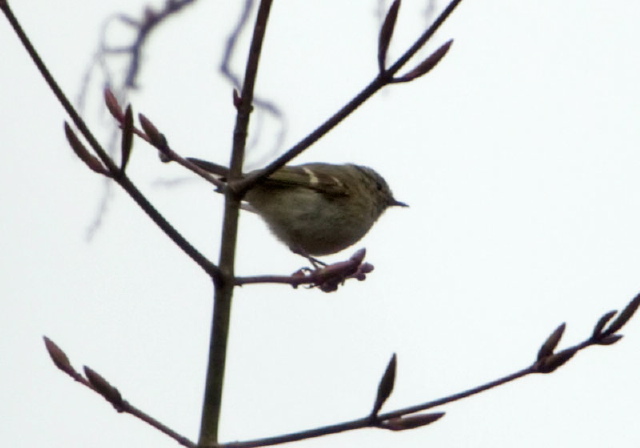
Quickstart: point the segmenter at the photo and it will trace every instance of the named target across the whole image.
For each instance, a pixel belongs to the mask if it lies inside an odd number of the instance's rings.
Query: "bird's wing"
[[[325,194],[332,196],[348,196],[348,190],[346,185],[334,176],[322,173],[322,171],[316,168],[323,165],[314,163],[297,166],[286,166],[275,172],[265,180],[265,184],[273,186],[292,187],[292,186],[310,189]]]
[[[294,187],[307,188],[331,196],[346,196],[349,194],[346,186],[338,178],[322,173],[323,170],[318,168],[327,165],[310,163],[297,166],[286,166],[278,170],[263,181],[263,184],[275,187]],[[199,167],[213,174],[224,178],[228,173],[228,168],[208,161],[189,157],[187,159]]]

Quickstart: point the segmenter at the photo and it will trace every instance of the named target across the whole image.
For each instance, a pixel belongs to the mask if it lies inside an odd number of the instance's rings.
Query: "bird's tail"
[[[204,170],[222,178],[226,177],[230,171],[227,167],[207,161],[195,158],[188,157],[187,160],[188,160],[196,165],[200,168]]]

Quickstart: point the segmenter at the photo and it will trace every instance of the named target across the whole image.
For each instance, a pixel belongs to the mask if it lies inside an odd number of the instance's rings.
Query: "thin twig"
[[[246,441],[224,443],[219,445],[220,448],[250,448],[276,445],[314,438],[359,429],[380,427],[373,421],[368,414],[366,417],[302,431],[271,437]],[[381,422],[402,416],[412,414],[421,410],[429,409],[474,395],[515,380],[531,373],[529,367],[512,374],[463,392],[419,405],[410,408],[400,409],[378,415],[376,421]]]
[[[303,440],[358,429],[373,427],[394,429],[385,425],[386,422],[467,398],[509,383],[529,375],[539,373],[545,374],[553,372],[580,351],[592,346],[605,345],[610,345],[620,340],[622,336],[604,331],[589,336],[589,338],[580,343],[556,353],[548,353],[543,359],[538,359],[529,366],[497,379],[455,394],[423,403],[376,415],[375,420],[369,415],[362,418],[288,434],[246,441],[224,443],[219,445],[219,448],[249,448],[269,446]],[[629,318],[625,319],[625,324],[636,310],[640,301],[640,295],[635,297],[621,314],[628,310]]]
[[[626,325],[640,307],[640,294],[638,294],[620,312],[612,311],[605,314],[596,322],[593,332],[582,342],[556,353],[555,348],[564,333],[565,324],[561,325],[545,340],[537,354],[535,361],[528,367],[470,389],[438,399],[380,414],[377,412],[391,392],[396,368],[396,355],[393,356],[379,385],[374,411],[362,418],[298,432],[254,440],[216,444],[198,444],[200,448],[207,446],[219,448],[249,448],[275,445],[370,427],[393,430],[410,429],[428,424],[441,418],[444,413],[420,414],[416,413],[473,396],[535,373],[546,374],[552,373],[581,351],[595,345],[605,346],[615,344],[623,337],[616,332]],[[96,372],[89,368],[85,367],[86,378],[74,369],[69,359],[62,349],[49,339],[44,337],[46,348],[56,367],[74,379],[102,396],[115,407],[118,412],[127,412],[137,417],[173,438],[183,445],[191,448],[196,445],[125,401],[119,391]],[[607,324],[617,313],[617,317],[611,324]]]
[[[149,119],[144,115],[139,113],[139,118],[143,131],[133,126],[132,131],[135,135],[157,149],[160,153],[160,157],[163,162],[175,162],[190,170],[208,182],[220,189],[227,185],[207,171],[201,168],[189,160],[184,158],[170,147],[165,137]],[[119,128],[124,128],[125,122],[125,114],[115,95],[111,89],[107,88],[104,92],[105,104],[110,113],[117,123]]]
[[[46,336],[44,338],[46,349],[57,367],[76,381],[102,396],[120,412],[127,413],[134,416],[175,440],[180,444],[188,448],[196,448],[196,444],[131,404],[127,401],[123,399],[119,391],[93,370],[85,366],[85,371],[87,378],[74,369],[67,356],[61,348]]]
[[[0,0],[0,7],[31,58],[54,94],[76,126],[80,131],[93,150],[110,172],[113,178],[168,237],[179,247],[215,281],[219,281],[220,275],[219,269],[187,241],[160,213],[137,188],[125,174],[120,172],[119,168],[98,142],[70,102],[51,74],[35,49],[10,8],[6,0]]]
[[[238,18],[227,38],[220,64],[219,69],[222,74],[233,86],[236,90],[240,90],[241,86],[240,77],[232,71],[232,56],[238,52],[237,47],[240,36],[247,26],[249,21],[254,4],[254,0],[244,0],[239,17]],[[269,115],[273,116],[278,123],[280,128],[274,141],[272,149],[263,154],[261,158],[269,160],[281,149],[287,130],[287,124],[285,116],[276,103],[265,98],[254,95],[252,103],[258,112],[264,112]],[[264,118],[264,114],[260,114],[255,117],[259,120],[257,126],[254,123],[254,132],[250,142],[248,142],[247,149],[251,148],[259,141],[262,134],[262,127],[260,124]]]
[[[378,91],[385,86],[393,82],[393,77],[418,51],[434,34],[455,9],[462,0],[452,0],[434,22],[394,64],[386,70],[378,74],[375,79],[335,114],[277,159],[261,170],[234,183],[233,188],[239,193],[244,193],[259,181],[269,176],[300,154],[341,122]]]
[[[244,0],[244,4],[237,21],[227,38],[222,58],[219,69],[226,79],[238,90],[241,88],[241,83],[238,75],[232,72],[231,61],[232,57],[237,51],[237,46],[241,32],[245,29],[250,17],[250,13],[254,4],[254,0]],[[283,113],[274,102],[258,97],[254,95],[253,101],[253,105],[258,108],[263,109],[277,118],[283,120]]]

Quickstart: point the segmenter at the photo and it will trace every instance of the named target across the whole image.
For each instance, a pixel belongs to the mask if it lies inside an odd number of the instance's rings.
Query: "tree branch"
[[[455,9],[462,0],[452,0],[435,21],[397,61],[389,69],[379,72],[375,79],[335,114],[277,159],[262,170],[254,174],[234,183],[233,188],[240,193],[246,192],[251,186],[272,174],[304,151],[341,122],[384,86],[396,82],[393,77],[408,61],[434,34]]]
[[[0,0],[0,8],[7,18],[34,63],[58,100],[113,178],[129,195],[162,231],[214,280],[218,282],[220,278],[219,269],[186,240],[155,208],[120,169],[98,142],[70,102],[49,71],[25,33],[6,0]]]
[[[230,325],[232,296],[235,285],[234,270],[239,209],[242,195],[227,186],[225,190],[225,208],[219,264],[222,275],[222,281],[215,284],[215,293],[212,325],[209,348],[209,356],[199,438],[199,445],[217,445],[218,437],[227,349]],[[259,61],[269,16],[272,0],[262,0],[259,7],[245,72],[244,83],[240,98],[236,101],[237,113],[233,142],[233,149],[230,163],[229,182],[233,181],[241,176],[250,116]]]
[[[611,345],[619,341],[623,336],[612,332],[617,331],[630,320],[640,306],[640,293],[620,312],[618,319],[606,328],[600,322],[610,320],[614,313],[607,313],[597,322],[593,333],[586,339],[580,343],[556,353],[549,349],[559,341],[558,330],[554,331],[547,339],[538,353],[535,361],[529,366],[500,378],[455,394],[423,403],[376,415],[376,419],[372,419],[370,414],[362,418],[294,433],[247,441],[220,444],[219,448],[249,448],[269,446],[303,440],[362,428],[373,427],[395,430],[402,429],[413,429],[411,424],[397,426],[400,422],[409,420],[404,417],[473,396],[478,394],[509,383],[529,375],[539,373],[545,374],[553,372],[563,365],[577,353],[589,347]],[[435,420],[441,416],[434,415]],[[545,354],[541,358],[540,353]]]
[[[112,405],[118,412],[127,413],[136,417],[161,432],[175,440],[180,444],[188,448],[197,448],[194,443],[134,406],[123,398],[117,388],[108,383],[107,380],[92,369],[86,366],[84,368],[86,378],[74,369],[67,356],[61,348],[46,336],[43,336],[46,348],[55,365],[65,373],[81,384],[99,394]]]
[[[637,294],[620,313],[616,311],[608,312],[597,321],[591,334],[582,342],[559,352],[554,351],[564,332],[565,324],[560,325],[542,344],[533,363],[527,367],[497,379],[455,394],[423,403],[380,414],[379,410],[392,392],[396,368],[396,355],[393,356],[379,384],[373,411],[362,418],[297,432],[254,440],[218,444],[201,442],[197,447],[236,448],[249,448],[276,445],[364,428],[377,428],[397,431],[417,428],[434,422],[442,417],[444,413],[421,414],[417,413],[473,396],[535,373],[548,374],[553,372],[563,365],[577,353],[589,347],[598,345],[603,346],[613,345],[621,339],[622,335],[616,333],[632,318],[640,306],[640,294]],[[50,339],[44,337],[46,348],[56,367],[77,381],[101,395],[119,412],[128,412],[173,438],[186,447],[195,448],[195,444],[126,402],[118,390],[92,369],[85,367],[86,378],[76,371],[65,353]],[[617,314],[616,320],[608,322]]]

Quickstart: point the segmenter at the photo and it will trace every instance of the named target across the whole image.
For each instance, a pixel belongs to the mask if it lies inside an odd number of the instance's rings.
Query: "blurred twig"
[[[180,12],[186,7],[195,3],[195,0],[167,0],[162,8],[154,9],[149,6],[145,7],[140,20],[124,14],[118,14],[111,17],[109,21],[117,20],[124,24],[129,26],[135,30],[135,37],[133,41],[130,45],[121,47],[109,47],[106,43],[104,35],[101,46],[101,53],[105,55],[114,54],[127,54],[130,58],[123,85],[128,89],[133,89],[137,88],[137,80],[141,67],[141,57],[144,47],[152,32],[156,30],[170,18]],[[106,25],[104,28],[106,34]]]
[[[232,28],[227,38],[219,69],[222,74],[232,85],[236,90],[240,90],[242,82],[239,75],[233,72],[232,65],[233,56],[238,53],[238,40],[243,31],[247,29],[250,17],[255,1],[253,0],[244,0],[241,7],[241,11],[236,23]],[[270,160],[272,155],[275,155],[280,149],[283,143],[287,129],[287,124],[285,115],[276,103],[256,94],[253,99],[253,105],[257,110],[275,118],[279,125],[279,129],[271,151],[261,155],[260,159],[265,159]],[[264,119],[264,114],[258,114],[258,126],[254,125],[254,134],[251,139],[251,142],[247,144],[247,148],[253,148],[257,143],[262,135],[262,126]],[[259,163],[259,160],[253,160],[252,163]]]
[[[94,136],[53,77],[25,33],[6,0],[0,0],[0,8],[9,21],[13,29],[46,82],[53,93],[89,145],[95,156],[88,151],[70,127],[65,124],[65,132],[70,143],[75,152],[85,163],[89,167],[111,178],[123,188],[127,193],[162,231],[215,281],[220,277],[219,269],[191,245],[154,207],[127,176],[125,172],[119,168]],[[100,163],[102,168],[97,167]]]

